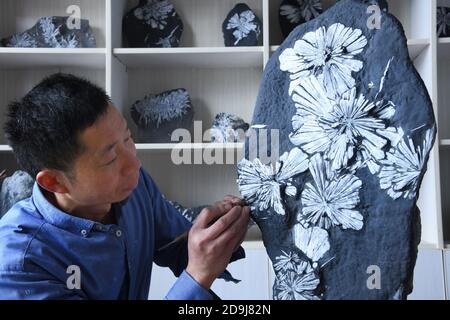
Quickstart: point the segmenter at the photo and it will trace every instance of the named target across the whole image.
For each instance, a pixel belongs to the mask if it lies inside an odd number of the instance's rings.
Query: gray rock
[[[424,84],[409,57],[406,37],[399,20],[382,10],[382,27],[371,31],[367,26],[367,4],[357,0],[341,0],[317,18],[296,28],[274,54],[265,69],[251,127],[279,131],[279,151],[269,148],[270,154],[280,154],[274,166],[259,161],[265,150],[250,149],[251,141],[247,140],[246,157],[238,166],[238,184],[242,195],[253,208],[252,215],[262,232],[264,243],[275,269],[274,299],[405,299],[412,290],[413,273],[420,239],[420,212],[416,205],[422,180],[427,168],[427,161],[436,136],[436,124],[430,97]],[[370,279],[373,272],[381,271],[379,283]],[[247,159],[256,151],[262,152],[257,159]]]
[[[138,142],[153,143],[166,143],[171,142],[171,136],[174,130],[181,129],[191,130],[193,123],[193,110],[190,97],[188,93],[185,89],[175,89],[155,95],[149,95],[133,104],[131,108],[131,117],[138,126]]]
[[[219,143],[236,142],[240,142],[244,141],[245,133],[249,128],[249,124],[239,117],[233,114],[225,113],[222,112],[216,115],[213,125],[210,131],[211,133],[211,141]]]
[[[85,19],[80,19],[80,29],[70,29],[68,23],[68,17],[63,17],[54,16],[52,17],[41,17],[36,24],[30,29],[21,33],[16,34],[1,41],[3,46],[8,47],[37,48],[49,48],[96,48],[96,40],[92,30],[89,25],[89,21]]]
[[[16,171],[11,177],[5,178],[1,186],[0,199],[0,217],[1,217],[18,202],[27,198],[31,197],[34,183],[34,179],[29,175],[25,172],[21,171]]]
[[[172,4],[167,0],[140,0],[139,5],[129,11],[123,18],[123,29],[125,37],[128,41],[129,47],[161,47],[165,48],[178,47],[180,43],[181,37],[184,30],[184,26],[182,21]]]
[[[222,29],[224,38],[225,46],[257,46],[260,39],[262,28],[262,22],[251,9],[249,6],[243,3],[239,3],[229,12],[222,25]]]

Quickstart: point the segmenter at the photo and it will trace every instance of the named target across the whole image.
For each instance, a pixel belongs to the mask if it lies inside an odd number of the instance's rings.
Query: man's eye
[[[114,162],[118,159],[116,158],[114,159],[110,162],[105,165],[106,166],[112,165],[114,163],[116,163]]]

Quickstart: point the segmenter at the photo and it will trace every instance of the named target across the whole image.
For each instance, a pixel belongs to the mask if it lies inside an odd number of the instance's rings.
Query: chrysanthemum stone
[[[430,153],[435,141],[436,125],[431,101],[425,85],[409,57],[406,37],[398,19],[381,9],[381,29],[369,29],[367,23],[367,8],[377,0],[341,0],[317,18],[296,28],[271,58],[265,69],[251,127],[266,131],[277,130],[279,137],[279,150],[270,149],[277,147],[277,143],[268,143],[269,150],[251,140],[251,131],[246,146],[246,157],[238,166],[238,185],[242,195],[253,209],[252,215],[262,232],[265,246],[274,266],[276,277],[273,290],[275,299],[405,299],[412,289],[413,272],[420,240],[420,212],[416,204]],[[366,270],[374,266],[380,271],[380,282],[375,289],[367,285],[369,275]],[[283,155],[269,164],[265,159],[267,154]],[[249,159],[250,155],[257,155],[257,159]]]
[[[262,23],[254,11],[247,5],[243,3],[239,3],[229,12],[222,25],[222,29],[223,33],[225,46],[257,46],[262,35]]]
[[[80,19],[78,26],[76,21],[70,17],[62,17],[54,16],[52,17],[41,17],[33,27],[23,32],[15,34],[5,39],[1,40],[1,44],[6,47],[37,48],[43,47],[50,48],[96,48],[96,41],[94,33],[89,24],[89,20],[84,19]]]
[[[124,17],[122,22],[124,35],[128,43],[128,47],[153,47],[170,48],[179,46],[184,29],[184,25],[173,4],[168,0],[140,0],[138,5],[129,11]]]

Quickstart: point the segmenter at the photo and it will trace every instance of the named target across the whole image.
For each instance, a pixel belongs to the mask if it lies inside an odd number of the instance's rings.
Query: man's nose
[[[132,174],[133,174],[140,169],[141,165],[141,163],[137,156],[136,152],[133,152],[130,151],[126,152],[126,158],[125,167],[124,165],[125,170],[124,171],[125,175]]]

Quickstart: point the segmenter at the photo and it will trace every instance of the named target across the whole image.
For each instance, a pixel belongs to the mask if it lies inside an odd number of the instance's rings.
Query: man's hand
[[[221,201],[214,204],[214,206],[203,209],[189,233],[188,243],[189,257],[189,262],[186,271],[201,285],[206,289],[209,289],[214,281],[226,268],[234,251],[239,247],[245,236],[250,215],[250,207],[241,207],[242,201],[238,197],[228,196]]]

